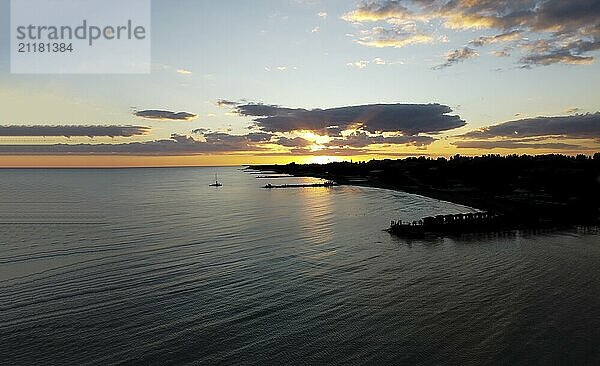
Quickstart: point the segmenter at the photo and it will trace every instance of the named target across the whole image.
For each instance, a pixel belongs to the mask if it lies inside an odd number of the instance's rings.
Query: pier
[[[486,212],[478,212],[476,213],[446,215],[438,215],[434,217],[426,217],[418,221],[404,222],[402,220],[392,221],[388,231],[393,234],[410,237],[419,236],[423,236],[427,234],[456,234],[482,232],[489,232],[505,230],[511,228],[511,223],[506,216],[494,213]]]

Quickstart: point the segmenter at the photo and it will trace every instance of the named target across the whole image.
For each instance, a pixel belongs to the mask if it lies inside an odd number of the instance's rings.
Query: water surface
[[[218,168],[223,187],[210,187],[216,168],[185,168],[177,169],[65,170],[0,170],[0,359],[9,364],[282,364],[494,364],[600,364],[600,245],[597,232],[577,229],[536,233],[526,232],[406,241],[383,232],[391,219],[414,220],[428,215],[470,212],[467,207],[394,191],[346,186],[330,188],[263,190],[261,185],[315,181],[311,178],[264,180],[235,168]]]

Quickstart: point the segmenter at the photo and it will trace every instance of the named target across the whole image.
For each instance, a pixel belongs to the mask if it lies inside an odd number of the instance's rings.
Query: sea
[[[600,365],[600,237],[597,229],[576,227],[541,231],[521,231],[457,237],[435,237],[411,240],[395,237],[386,232],[391,220],[416,220],[429,215],[474,212],[468,207],[396,191],[356,186],[262,189],[265,184],[313,183],[315,178],[258,179],[256,173],[237,167],[215,168],[189,168],[0,170],[0,365],[425,365]],[[209,187],[217,173],[223,187]]]

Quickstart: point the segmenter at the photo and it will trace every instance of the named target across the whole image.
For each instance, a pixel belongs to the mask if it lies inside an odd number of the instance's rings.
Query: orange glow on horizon
[[[374,158],[370,156],[354,157],[300,156],[272,156],[224,155],[174,156],[59,156],[41,156],[26,155],[22,156],[0,156],[0,168],[116,168],[139,167],[175,167],[198,166],[235,166],[269,164],[288,164],[293,162],[301,164],[306,163],[324,163],[333,161],[354,160],[370,160]]]
[[[123,155],[42,155],[0,155],[0,168],[89,168],[154,167],[203,166],[241,166],[245,165],[302,163],[317,163],[321,164],[337,161],[367,161],[375,159],[398,159],[423,156],[434,158],[441,157],[449,157],[458,154],[465,156],[472,156],[492,154],[508,155],[513,154],[523,154],[536,155],[558,153],[569,155],[585,154],[592,155],[599,151],[591,146],[587,150],[559,151],[548,149],[489,149],[459,148],[446,141],[440,141],[431,145],[426,149],[411,147],[400,148],[389,146],[382,146],[372,151],[354,155],[350,151],[347,155],[339,151],[332,151],[329,155],[326,148],[318,149],[311,154],[305,155],[299,155],[287,154],[283,151],[274,151],[270,154],[251,154],[253,153],[178,156],[145,156]],[[322,147],[316,144],[310,147]]]

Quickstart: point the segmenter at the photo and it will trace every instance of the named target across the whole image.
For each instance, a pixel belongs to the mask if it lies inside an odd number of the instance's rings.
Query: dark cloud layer
[[[142,142],[115,144],[63,144],[41,145],[0,145],[0,155],[95,155],[102,156],[113,155],[136,156],[168,156],[230,154],[250,152],[261,155],[270,156],[305,155],[341,155],[348,156],[366,154],[373,151],[366,149],[361,149],[334,147],[316,151],[310,149],[311,142],[301,138],[280,138],[276,143],[281,146],[291,148],[286,152],[275,152],[264,145],[273,143],[264,138],[261,142],[251,141],[256,140],[257,136],[245,135],[230,135],[226,133],[212,132],[203,135],[204,141],[185,135],[173,134],[170,139]]]
[[[600,143],[600,112],[595,114],[549,117],[537,117],[511,121],[467,133],[463,135],[457,136],[460,140],[452,144],[459,148],[490,149],[539,149],[559,151],[583,151],[593,149],[589,147]],[[582,141],[581,145],[566,142],[562,140],[573,141]]]
[[[66,154],[97,155],[162,155],[169,156],[223,153],[231,153],[249,151],[266,151],[246,136],[230,135],[223,133],[210,133],[203,136],[206,141],[200,141],[185,135],[173,134],[170,139],[141,142],[117,144],[64,144],[42,145],[0,145],[0,154],[7,155],[32,155],[53,154],[62,155]]]
[[[106,144],[92,144],[88,143],[72,144],[4,145],[0,145],[0,155],[121,155],[144,156],[171,156],[217,154],[231,154],[249,152],[264,155],[280,156],[287,155],[338,155],[343,154],[347,156],[360,155],[378,152],[369,147],[373,145],[404,145],[420,147],[424,147],[436,140],[426,136],[394,136],[370,135],[363,131],[359,131],[345,137],[337,137],[329,144],[321,145],[321,149],[314,150],[314,142],[301,137],[286,137],[264,132],[255,132],[244,135],[235,135],[224,132],[214,132],[206,130],[195,130],[196,137],[178,134],[172,134],[170,139],[128,143]],[[282,147],[283,151],[272,151],[273,144]]]
[[[312,145],[313,143],[303,138],[298,137],[294,138],[290,138],[282,137],[277,140],[277,144],[284,147],[290,147],[295,148],[306,147]]]
[[[273,135],[273,134],[261,132],[253,132],[255,133],[250,133],[244,136],[246,136],[246,137],[249,141],[257,143],[262,142],[268,142],[272,139]]]
[[[423,133],[433,134],[458,128],[464,126],[465,122],[458,115],[448,115],[453,111],[450,107],[438,104],[381,104],[352,106],[328,109],[315,109],[311,110],[299,108],[295,109],[263,104],[248,104],[238,106],[236,110],[240,115],[255,117],[254,121],[264,132],[280,133],[305,130],[317,132],[323,134],[330,134],[360,126],[365,131],[373,133],[386,132],[393,132],[408,136],[413,136]]]
[[[0,126],[0,136],[9,137],[77,137],[130,137],[138,135],[145,135],[150,131],[150,127],[136,126],[46,126],[39,125],[35,126]]]
[[[148,119],[171,121],[189,121],[197,118],[197,115],[191,113],[185,112],[176,112],[161,110],[144,110],[142,111],[135,111],[134,115],[141,118]]]
[[[373,136],[361,131],[358,131],[347,136],[343,139],[337,139],[330,142],[328,146],[363,148],[372,145],[380,144],[387,145],[406,145],[422,147],[429,145],[435,141],[434,138],[427,136],[390,136],[386,137],[381,135]]]
[[[527,137],[552,136],[558,136],[573,139],[598,139],[600,136],[600,112],[599,113],[579,115],[554,117],[540,117],[524,119],[506,122],[501,124],[470,132],[461,136],[463,138],[481,139]]]

